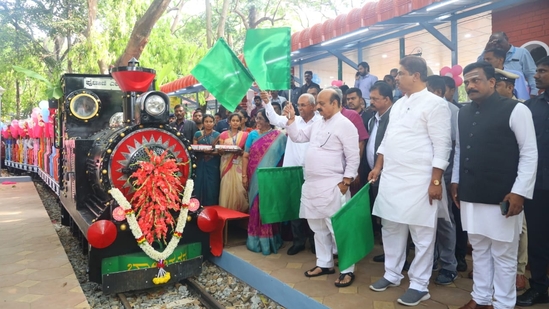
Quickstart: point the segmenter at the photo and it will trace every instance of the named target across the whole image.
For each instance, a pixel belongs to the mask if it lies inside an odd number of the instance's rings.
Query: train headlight
[[[168,112],[169,104],[169,97],[165,93],[157,91],[150,91],[144,93],[140,95],[135,102],[135,119],[138,119],[138,124],[164,124],[168,123],[169,111]]]
[[[153,116],[157,116],[161,114],[165,111],[166,107],[166,103],[162,97],[158,95],[154,94],[149,96],[145,99],[145,104],[144,102],[145,109],[149,114]]]

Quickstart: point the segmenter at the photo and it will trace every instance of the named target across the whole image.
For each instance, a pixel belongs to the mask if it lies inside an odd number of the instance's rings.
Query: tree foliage
[[[223,36],[237,53],[241,53],[246,29],[279,26],[311,27],[314,21],[311,16],[323,15],[322,19],[329,18],[362,4],[363,0],[343,0],[336,2],[332,0],[311,0],[303,2],[284,0],[72,0],[2,0],[0,4],[0,85],[6,89],[3,99],[3,114],[15,117],[21,117],[40,101],[45,99],[46,84],[14,70],[13,66],[21,67],[43,76],[52,84],[56,84],[63,73],[79,73],[108,74],[108,69],[119,61],[119,65],[125,65],[127,59],[122,57],[140,21],[146,18],[147,11],[156,12],[154,18],[149,20],[137,41],[137,49],[130,49],[130,56],[137,56],[142,66],[157,69],[159,85],[188,74],[216,40]],[[198,4],[202,5],[209,4],[211,16],[208,24],[207,11],[197,13],[186,13]]]

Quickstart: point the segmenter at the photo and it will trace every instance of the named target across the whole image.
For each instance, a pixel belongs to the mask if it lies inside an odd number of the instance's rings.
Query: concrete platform
[[[17,182],[16,184],[0,185],[0,309],[16,309],[39,308],[43,309],[90,308],[70,263],[44,207],[32,182]]]
[[[373,251],[357,265],[355,271],[356,279],[352,286],[344,288],[338,288],[333,285],[339,274],[338,269],[334,275],[322,276],[314,278],[308,278],[303,275],[305,271],[315,266],[316,258],[308,249],[290,257],[285,253],[292,243],[286,243],[279,253],[266,256],[247,250],[246,245],[238,245],[226,248],[222,257],[212,260],[218,265],[289,309],[299,308],[336,308],[345,309],[356,308],[367,309],[371,308],[380,309],[406,308],[395,301],[405,292],[409,285],[409,280],[405,272],[405,278],[399,287],[392,287],[383,292],[374,292],[369,289],[369,285],[384,275],[384,263],[377,263],[372,261],[373,256],[383,253],[381,245],[376,245]],[[462,272],[453,284],[446,286],[437,285],[432,282],[437,273],[434,273],[429,286],[431,299],[423,302],[418,306],[422,308],[445,309],[457,309],[469,301],[472,288],[473,281],[467,278],[468,272]],[[537,309],[548,308],[546,304],[540,304],[529,308]],[[471,257],[467,256],[468,265],[471,270],[472,264]]]

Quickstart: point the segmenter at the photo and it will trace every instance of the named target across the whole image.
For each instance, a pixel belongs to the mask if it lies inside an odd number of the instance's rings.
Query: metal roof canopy
[[[354,31],[308,47],[293,51],[291,57],[293,66],[299,66],[301,76],[303,72],[302,65],[332,56],[336,57],[341,61],[358,70],[358,64],[342,54],[352,50],[357,50],[358,62],[362,62],[362,49],[370,45],[392,39],[400,38],[417,31],[426,30],[448,48],[452,54],[452,66],[458,63],[457,40],[457,21],[461,19],[489,11],[512,6],[521,2],[521,0],[496,0],[492,1],[472,0],[448,0],[441,2],[437,2],[410,13],[377,23],[371,26],[360,28]],[[449,22],[451,27],[451,38],[446,37],[434,27]],[[403,52],[403,40],[401,40],[401,57]],[[300,80],[296,76],[296,81]]]

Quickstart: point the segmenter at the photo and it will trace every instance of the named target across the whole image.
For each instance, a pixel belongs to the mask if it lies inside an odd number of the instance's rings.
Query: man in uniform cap
[[[515,94],[515,81],[520,78],[519,75],[513,73],[508,71],[503,70],[496,68],[495,71],[495,75],[496,83],[495,88],[498,93],[502,96],[523,102],[523,100],[516,98]]]

